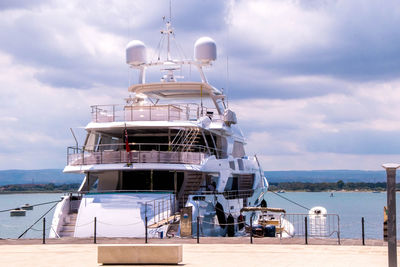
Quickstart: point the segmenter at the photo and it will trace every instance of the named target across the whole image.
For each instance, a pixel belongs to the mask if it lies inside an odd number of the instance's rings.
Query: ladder
[[[190,151],[194,143],[198,143],[200,130],[198,129],[200,128],[181,128],[178,132],[176,136],[174,138],[171,145],[171,150],[176,152],[177,151],[187,152]]]

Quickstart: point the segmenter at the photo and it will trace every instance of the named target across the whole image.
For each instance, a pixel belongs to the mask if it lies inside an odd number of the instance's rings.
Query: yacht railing
[[[73,166],[82,165],[104,164],[127,163],[164,163],[187,164],[200,164],[207,156],[216,155],[216,151],[214,149],[199,145],[174,145],[173,150],[171,144],[143,143],[130,143],[130,152],[127,152],[125,144],[108,144],[98,145],[95,150],[90,150],[86,148],[68,147],[67,150],[67,165]]]
[[[160,198],[145,202],[145,215],[148,219],[149,228],[155,228],[163,224],[167,224],[172,219],[171,217],[175,215],[175,197],[174,193]]]
[[[157,105],[149,105],[145,106],[137,105],[99,105],[91,106],[92,122],[108,122],[131,121],[180,121],[184,120],[187,121],[196,120],[208,113],[212,118],[212,120],[223,120],[222,116],[220,116],[215,108],[200,107],[199,105],[190,103],[191,104],[179,104]]]
[[[190,195],[194,195],[193,200],[201,200],[201,196],[204,195],[224,195],[225,198],[228,199],[247,198],[252,196],[254,192],[255,191],[251,189],[249,190],[235,190],[219,192],[215,191],[202,191],[202,189],[198,190],[200,191],[191,191],[187,193]]]

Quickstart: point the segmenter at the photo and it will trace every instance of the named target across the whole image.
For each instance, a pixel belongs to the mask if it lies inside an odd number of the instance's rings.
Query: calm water
[[[356,192],[352,193],[340,192],[335,192],[334,197],[330,197],[330,193],[326,192],[311,193],[307,192],[288,192],[281,195],[301,204],[306,207],[311,208],[315,206],[324,206],[330,214],[339,214],[340,218],[341,238],[361,238],[361,217],[365,217],[365,226],[366,238],[371,239],[382,239],[383,219],[383,208],[386,203],[386,193],[374,193]],[[33,211],[27,211],[26,217],[10,217],[8,212],[0,213],[0,238],[16,238],[47,211],[53,204],[34,207]],[[59,200],[63,194],[12,194],[0,195],[0,210],[18,207],[24,205],[25,203],[36,204],[50,201]],[[306,213],[307,211],[271,193],[267,193],[268,206],[285,208],[288,213]],[[28,238],[41,238],[42,220],[33,227],[37,231],[31,230],[23,237]],[[47,224],[46,229],[50,227],[54,209],[46,215]],[[399,202],[400,194],[397,194],[397,214],[400,214],[399,207]],[[400,225],[398,219],[398,229]],[[398,232],[400,237],[400,229]]]
[[[26,216],[16,217],[10,217],[9,212],[0,212],[0,238],[16,238],[20,235],[30,226],[52,207],[55,203],[51,204],[34,207],[33,210],[26,211]],[[31,204],[36,204],[53,201],[60,200],[60,197],[64,194],[56,193],[50,194],[0,194],[0,210],[1,210],[19,207],[27,203]],[[24,236],[24,238],[38,238],[42,236],[42,220],[33,227],[35,230],[28,231]],[[54,208],[45,216],[46,220],[46,228],[50,227],[54,211]],[[47,234],[48,236],[49,229],[47,229]],[[41,231],[34,231],[39,230]]]

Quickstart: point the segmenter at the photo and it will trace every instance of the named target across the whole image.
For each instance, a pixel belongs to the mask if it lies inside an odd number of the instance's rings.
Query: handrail
[[[222,120],[222,116],[218,114],[218,110],[214,108],[203,107],[203,114],[201,114],[199,104],[193,103],[177,103],[175,104],[167,104],[145,105],[120,105],[116,104],[104,105],[95,105],[91,106],[92,120],[94,122],[106,122],[129,121],[173,121],[192,120],[196,120],[203,116],[209,112],[213,112],[213,120]]]
[[[94,146],[98,149],[87,149],[88,146],[82,146],[77,148],[76,146],[71,146],[67,147],[68,149],[81,151],[83,150],[87,152],[97,152],[102,151],[97,148],[108,147],[119,147],[123,148],[124,151],[125,149],[126,143],[111,143],[107,144],[99,144]],[[132,146],[139,146],[139,148],[142,146],[154,146],[160,148],[162,147],[160,146],[166,147],[164,146],[169,147],[176,146],[181,147],[187,149],[188,145],[186,144],[179,144],[159,143],[141,143],[132,142],[128,143],[131,147],[131,151],[133,151]],[[209,148],[203,145],[191,145],[190,144],[189,149],[200,148],[205,151]],[[222,152],[223,150],[210,147],[209,149],[214,151],[218,151]]]
[[[67,165],[103,164],[114,163],[176,163],[199,164],[208,156],[213,155],[217,155],[216,149],[207,147],[202,145],[190,145],[190,146],[181,144],[175,145],[174,151],[171,151],[171,144],[165,143],[129,143],[130,147],[130,152],[126,152],[126,144],[116,143],[112,144],[103,144],[97,145],[92,149],[88,149],[88,147],[67,147]]]

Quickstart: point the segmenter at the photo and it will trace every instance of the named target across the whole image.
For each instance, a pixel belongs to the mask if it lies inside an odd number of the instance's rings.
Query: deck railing
[[[165,196],[160,198],[145,202],[145,215],[148,219],[148,223],[150,226],[150,228],[159,226],[160,222],[165,224],[169,222],[170,217],[174,215],[175,213],[175,195],[173,194],[169,194],[171,195]]]
[[[137,106],[133,105],[99,105],[91,106],[92,110],[92,122],[107,122],[130,121],[175,121],[184,120],[188,121],[192,120],[196,120],[210,112],[212,113],[213,120],[221,120],[222,116],[218,115],[217,110],[215,109],[205,107],[201,108],[198,104],[180,104],[158,105]]]
[[[174,151],[172,151],[172,144],[141,143],[130,143],[131,152],[127,152],[126,149],[125,144],[109,144],[99,145],[95,150],[91,150],[83,148],[71,147],[67,147],[67,165],[75,166],[80,165],[106,164],[125,163],[160,163],[193,164],[200,164],[207,156],[216,154],[213,149],[198,145],[174,145]]]

